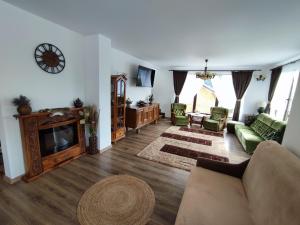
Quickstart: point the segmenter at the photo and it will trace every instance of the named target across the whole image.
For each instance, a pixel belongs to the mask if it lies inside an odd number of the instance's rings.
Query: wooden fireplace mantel
[[[15,116],[19,121],[21,133],[23,152],[25,160],[25,174],[23,178],[27,182],[35,179],[42,174],[60,165],[78,157],[86,152],[85,139],[85,131],[84,124],[79,123],[83,118],[83,108],[71,108],[68,110],[64,110],[60,113],[42,112],[34,112],[29,115],[19,115]],[[77,128],[78,144],[59,152],[43,157],[41,155],[39,139],[39,131],[41,130],[58,127],[65,125],[72,124],[76,122]]]

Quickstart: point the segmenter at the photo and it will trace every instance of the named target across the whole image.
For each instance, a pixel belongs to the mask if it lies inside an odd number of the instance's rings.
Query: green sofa
[[[203,122],[203,127],[206,129],[218,132],[224,129],[226,125],[228,114],[228,109],[221,107],[212,107],[211,110],[211,114],[210,118],[205,118]]]
[[[254,122],[249,126],[239,124],[235,125],[235,134],[247,153],[252,154],[256,148],[259,143],[266,140],[273,140],[279,142],[277,143],[281,143],[284,133],[286,125],[286,123],[284,122],[275,120],[268,115],[268,114],[263,113],[258,115]]]
[[[171,105],[171,120],[173,125],[180,126],[185,126],[189,124],[189,119],[185,112],[186,110],[187,105],[186,104],[178,103],[174,103],[172,104]]]

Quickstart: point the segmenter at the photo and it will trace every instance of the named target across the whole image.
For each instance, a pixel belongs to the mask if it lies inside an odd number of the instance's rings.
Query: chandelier
[[[207,71],[207,65],[208,59],[205,60],[206,65],[204,71],[205,72],[198,72],[196,73],[196,77],[204,80],[209,80],[214,78],[216,74],[211,72]]]

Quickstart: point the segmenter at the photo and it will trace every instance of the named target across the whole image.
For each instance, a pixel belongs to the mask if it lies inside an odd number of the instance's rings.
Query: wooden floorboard
[[[137,135],[132,129],[127,133],[127,137],[113,145],[112,149],[101,154],[93,155],[86,155],[77,159],[42,176],[38,179],[30,183],[19,182],[13,185],[9,185],[2,180],[0,182],[0,225],[78,225],[76,214],[77,204],[85,190],[95,183],[108,176],[119,174],[128,174],[142,179],[148,183],[154,191],[156,199],[156,205],[149,225],[169,225],[174,224],[189,172],[140,158],[135,155],[158,137],[163,132],[171,126],[169,120],[161,120],[158,124],[146,126]],[[245,155],[240,144],[233,135],[225,134],[225,144],[230,154]]]

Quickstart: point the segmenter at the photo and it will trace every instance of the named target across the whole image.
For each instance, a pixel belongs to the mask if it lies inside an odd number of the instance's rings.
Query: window
[[[283,72],[281,74],[275,90],[271,105],[270,115],[279,120],[288,120],[289,115],[297,84],[299,75],[299,70],[285,71],[283,68]]]
[[[215,77],[212,81],[217,98],[219,103],[218,106],[226,108],[229,110],[229,117],[232,117],[235,105],[236,100],[231,73],[224,73]]]
[[[229,109],[229,116],[232,116],[235,104],[236,99],[233,87],[231,74],[218,74],[214,79],[205,81],[196,77],[194,73],[188,73],[185,83],[180,96],[180,102],[187,105],[187,112],[192,112],[193,108],[193,99],[197,93],[196,112],[206,113],[210,113],[210,108],[216,105],[216,98],[218,101],[218,106],[224,107]]]

